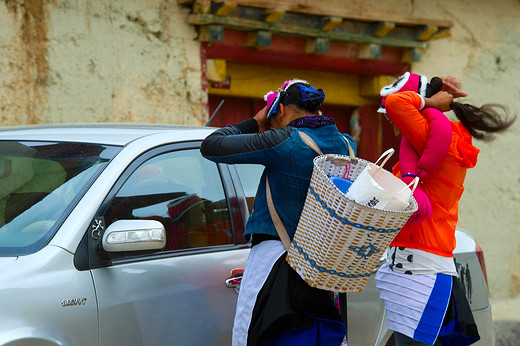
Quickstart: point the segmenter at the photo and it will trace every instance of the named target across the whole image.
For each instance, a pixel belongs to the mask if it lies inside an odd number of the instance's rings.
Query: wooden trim
[[[430,39],[437,33],[439,29],[438,26],[432,25],[427,25],[423,27],[422,27],[418,30],[418,34],[416,38],[416,40],[421,41],[426,41]]]
[[[220,58],[236,62],[246,62],[260,65],[323,71],[328,71],[337,73],[361,75],[372,75],[385,74],[398,76],[409,70],[409,66],[400,62],[387,61],[383,60],[355,60],[323,55],[313,55],[302,53],[289,54],[285,52],[256,50],[245,47],[239,47],[231,45],[219,44],[212,44],[207,46],[208,56],[214,58]]]
[[[395,23],[386,21],[384,22],[378,23],[374,33],[375,36],[379,37],[383,37],[387,36],[389,32],[393,30],[395,27]]]
[[[248,35],[246,45],[248,47],[263,47],[270,46],[271,44],[271,36],[272,36],[271,32],[259,30],[260,31],[248,32]]]
[[[207,13],[210,11],[211,7],[211,0],[194,0],[196,1],[192,1],[191,6],[192,4],[192,12],[195,13]],[[187,2],[184,4],[188,4]]]
[[[377,75],[375,76],[361,76],[360,85],[360,96],[368,98],[375,98],[378,102],[381,99],[380,92],[382,88],[388,85],[392,84],[395,79],[395,76],[383,75]]]
[[[375,37],[366,35],[347,32],[335,31],[325,32],[321,30],[302,27],[284,24],[274,23],[268,23],[233,17],[222,17],[210,14],[191,14],[188,18],[188,24],[205,26],[206,25],[220,25],[231,28],[254,30],[267,30],[275,33],[313,37],[324,37],[330,40],[349,42],[353,42],[370,43],[388,46],[407,48],[427,48],[428,44],[424,42],[402,39],[386,37]]]
[[[358,57],[360,59],[368,59],[366,60],[375,59],[380,59],[381,57],[382,48],[381,45],[367,43],[365,44],[360,44],[359,48]]]
[[[330,31],[334,30],[337,26],[341,24],[343,20],[341,17],[325,17],[321,19],[321,30],[324,31]]]
[[[274,8],[272,9],[267,9],[263,11],[264,16],[264,21],[267,23],[274,23],[281,19],[285,13],[286,12],[285,8]]]
[[[306,43],[305,52],[309,54],[324,53],[329,51],[329,40],[325,38],[317,37],[319,38],[314,38],[308,39]]]
[[[362,157],[367,160],[374,162],[378,158],[382,151],[382,134],[380,130],[381,125],[381,115],[377,111],[378,106],[372,105],[365,105],[360,108],[360,117],[359,121],[361,128],[360,139],[358,145],[358,157]]]
[[[236,1],[234,0],[225,0],[221,2],[214,2],[211,7],[211,11],[216,15],[221,16],[226,16],[237,7]]]
[[[289,12],[297,13],[301,14],[328,17],[339,17],[352,20],[368,22],[392,22],[396,24],[412,26],[431,25],[442,27],[453,27],[453,21],[444,19],[424,18],[400,14],[382,13],[360,10],[356,5],[350,5],[346,1],[344,7],[340,8],[327,6],[311,0],[236,0],[237,6],[272,9],[270,8],[284,8]],[[188,5],[193,4],[196,0],[177,0],[180,5]],[[219,2],[224,0],[214,0],[214,2]]]
[[[198,37],[199,41],[203,42],[222,41],[223,39],[223,27],[220,25],[205,25],[207,26],[202,26],[199,28],[199,32]]]

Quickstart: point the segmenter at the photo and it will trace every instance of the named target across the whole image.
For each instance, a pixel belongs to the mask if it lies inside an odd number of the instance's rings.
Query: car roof
[[[55,124],[19,126],[0,128],[0,140],[52,141],[77,142],[124,146],[131,142],[140,138],[157,135],[169,135],[177,141],[194,140],[201,140],[216,129],[210,127],[177,125],[159,124],[136,124],[114,123],[89,123],[87,124]]]

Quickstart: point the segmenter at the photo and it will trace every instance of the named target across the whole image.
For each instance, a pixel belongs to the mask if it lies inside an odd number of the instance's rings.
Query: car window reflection
[[[164,251],[168,251],[220,245],[233,244],[230,217],[225,195],[217,165],[203,158],[198,149],[189,149],[162,154],[147,161],[135,170],[123,185],[112,201],[104,216],[107,226],[116,220],[127,219],[143,219],[160,221],[164,225],[167,236],[167,244]]]

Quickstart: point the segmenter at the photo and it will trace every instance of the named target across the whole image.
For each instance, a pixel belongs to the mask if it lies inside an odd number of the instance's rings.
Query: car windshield
[[[0,141],[0,256],[12,256],[25,255],[38,251],[48,242],[61,222],[82,195],[93,179],[99,174],[106,164],[120,149],[115,147],[94,144],[23,141]]]

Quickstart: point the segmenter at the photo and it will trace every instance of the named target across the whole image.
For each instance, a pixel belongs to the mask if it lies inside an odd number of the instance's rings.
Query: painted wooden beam
[[[401,61],[404,63],[410,64],[416,62],[420,62],[421,60],[422,51],[419,49],[412,48],[408,49],[404,49]]]
[[[357,156],[372,162],[375,162],[382,152],[389,148],[382,148],[382,140],[381,121],[382,115],[377,113],[378,105],[365,105],[360,108],[359,122],[361,129]],[[389,164],[388,167],[392,167]]]
[[[249,47],[266,47],[271,45],[271,39],[272,35],[271,32],[263,30],[253,32],[249,32],[248,35],[246,42],[246,46]]]
[[[432,40],[437,39],[446,38],[451,37],[451,32],[450,28],[440,28],[431,38]]]
[[[380,59],[381,57],[382,46],[378,44],[366,43],[365,44],[361,44],[359,45],[358,58],[361,59]]]
[[[322,53],[328,52],[329,50],[329,40],[326,38],[317,37],[319,38],[315,38],[309,39],[307,40],[305,48],[305,52],[309,54]]]
[[[230,87],[226,89],[218,88],[208,85],[208,93],[214,95],[246,97],[250,97],[262,99],[266,92],[273,90],[277,90],[284,81],[293,78],[301,78],[308,81],[314,86],[318,88],[324,88],[326,97],[325,103],[338,105],[361,106],[367,104],[378,104],[378,100],[368,99],[364,98],[359,95],[359,76],[351,75],[345,75],[340,77],[335,73],[320,71],[311,71],[303,69],[286,68],[278,66],[266,66],[227,62],[227,74],[230,78]]]
[[[269,23],[275,23],[281,19],[284,15],[287,9],[283,8],[268,8],[263,11],[264,18],[264,22]]]
[[[434,25],[425,25],[427,26],[420,27],[418,30],[417,37],[416,35],[416,40],[421,41],[426,41],[430,39],[438,30],[438,27]]]
[[[381,99],[380,93],[381,89],[386,86],[392,84],[396,77],[388,75],[378,75],[374,76],[360,76],[360,96],[370,98],[374,98]]]
[[[379,37],[383,37],[387,36],[390,31],[391,31],[395,28],[395,24],[396,23],[384,21],[386,22],[381,22],[376,25],[374,32],[374,36]]]
[[[224,82],[226,79],[226,60],[222,59],[206,59],[206,77],[209,82]]]
[[[223,0],[225,1],[213,2],[212,1],[211,8],[211,13],[212,13],[218,16],[226,16],[237,7],[236,1],[234,0]]]
[[[192,12],[200,14],[209,13],[211,8],[211,0],[195,0],[192,5]]]
[[[417,48],[425,48],[429,45],[425,42],[403,39],[387,37],[375,37],[367,35],[335,30],[330,32],[324,32],[318,29],[314,29],[291,25],[275,23],[268,23],[233,17],[222,17],[210,14],[191,14],[188,18],[188,22],[193,25],[203,25],[216,24],[231,28],[253,30],[265,30],[277,33],[311,37],[324,37],[336,41],[351,42],[370,43],[396,47]]]
[[[377,75],[381,74],[398,76],[409,70],[408,65],[400,61],[387,61],[383,59],[377,60],[358,60],[354,58],[345,58],[337,56],[327,56],[326,53],[317,55],[306,54],[304,51],[296,51],[291,52],[270,50],[269,48],[258,50],[234,44],[229,44],[217,42],[210,44],[203,44],[201,51],[204,50],[209,58],[220,58],[235,62],[242,62],[246,61],[252,64],[267,66],[277,66],[285,68],[290,68],[306,70],[327,71],[338,73],[358,75]]]
[[[324,31],[331,31],[333,30],[343,22],[343,19],[340,17],[323,17],[320,22],[321,30]]]
[[[222,41],[223,39],[223,26],[219,25],[204,25],[206,26],[201,26],[199,29],[199,33],[198,37],[199,41],[203,42],[207,42]]]
[[[453,27],[453,21],[444,19],[439,19],[428,17],[407,16],[400,13],[383,13],[375,11],[366,11],[354,3],[351,5],[346,0],[344,5],[340,7],[336,6],[329,6],[326,2],[322,2],[303,0],[237,0],[237,6],[241,6],[259,8],[274,8],[278,7],[285,8],[287,12],[326,17],[340,17],[344,19],[366,22],[385,22],[383,21],[393,22],[397,25],[414,26],[429,25],[433,25],[444,28],[448,28]],[[188,5],[196,0],[178,0],[178,4]]]

